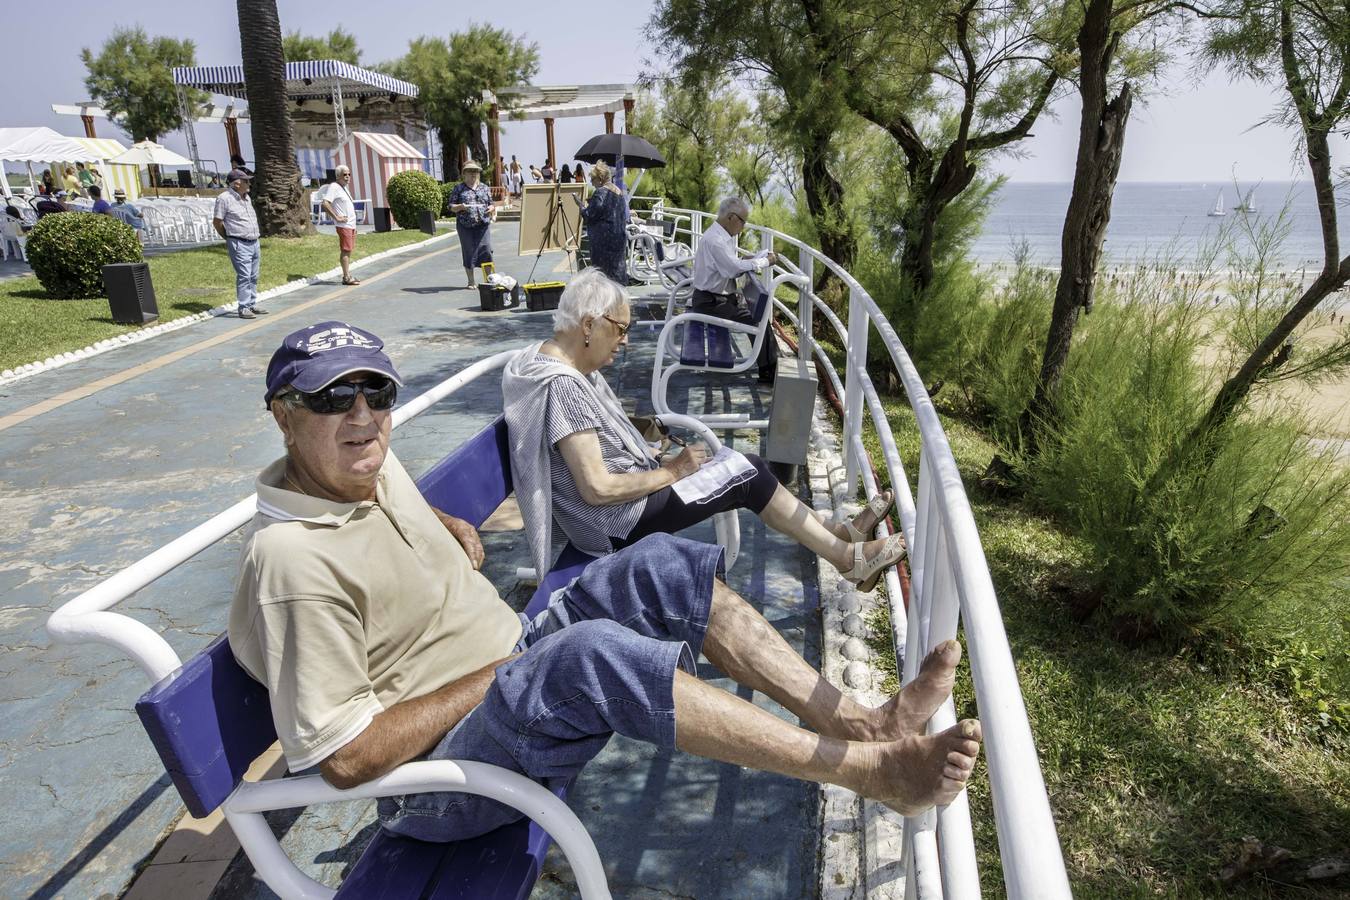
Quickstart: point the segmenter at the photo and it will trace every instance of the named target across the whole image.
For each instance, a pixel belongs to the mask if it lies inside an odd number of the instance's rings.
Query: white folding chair
[[[27,238],[22,229],[20,219],[16,219],[7,214],[0,213],[0,254],[4,254],[1,258],[8,260],[10,255],[9,244],[14,244],[20,257],[26,262],[26,242]]]

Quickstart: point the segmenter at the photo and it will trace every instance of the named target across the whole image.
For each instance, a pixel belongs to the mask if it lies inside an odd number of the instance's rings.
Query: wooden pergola
[[[602,85],[545,86],[523,85],[483,91],[483,100],[489,107],[488,141],[494,176],[493,184],[500,185],[503,177],[500,149],[500,116],[503,110],[513,120],[541,120],[545,123],[548,165],[556,169],[556,155],[554,135],[554,121],[558,118],[604,115],[606,133],[614,133],[614,113],[621,111],[625,113],[624,130],[627,134],[638,86],[630,84],[607,84]]]

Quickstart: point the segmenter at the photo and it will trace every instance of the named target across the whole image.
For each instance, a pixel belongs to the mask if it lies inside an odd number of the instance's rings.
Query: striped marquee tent
[[[128,200],[134,200],[141,196],[140,167],[133,165],[110,164],[105,161],[124,152],[127,148],[117,140],[105,138],[85,138],[71,137],[70,140],[79,144],[98,160],[96,164],[103,177],[104,197],[111,202],[114,189],[120,188],[124,190]],[[53,164],[59,169],[67,165],[73,165],[73,161],[60,161]]]
[[[398,135],[367,132],[352,132],[348,141],[334,153],[334,163],[348,166],[352,172],[351,195],[357,199],[370,199],[374,207],[388,207],[386,185],[392,176],[402,171],[424,169],[425,156]]]

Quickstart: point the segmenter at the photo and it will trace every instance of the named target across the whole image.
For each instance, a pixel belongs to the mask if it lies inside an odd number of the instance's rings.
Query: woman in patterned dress
[[[475,288],[474,268],[482,263],[493,261],[489,227],[496,217],[496,210],[492,203],[490,189],[480,181],[482,168],[477,163],[470,159],[461,168],[462,182],[453,189],[450,200],[450,211],[456,214],[456,224],[468,288]]]
[[[588,203],[580,212],[587,225],[591,263],[620,285],[628,285],[626,266],[627,238],[624,217],[624,205],[622,192],[612,181],[609,167],[602,160],[591,167],[590,180],[595,189]]]

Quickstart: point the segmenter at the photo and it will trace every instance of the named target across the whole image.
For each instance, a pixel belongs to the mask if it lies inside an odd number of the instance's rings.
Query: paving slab
[[[134,665],[109,648],[52,646],[42,626],[52,609],[250,493],[256,472],[283,451],[278,433],[262,403],[262,371],[283,334],[329,317],[359,324],[381,335],[405,379],[404,398],[413,397],[474,361],[552,332],[549,313],[479,311],[477,294],[463,289],[458,247],[442,245],[366,267],[359,288],[313,285],[271,303],[274,315],[249,322],[224,316],[0,388],[0,422],[54,396],[68,399],[50,411],[0,429],[0,501],[9,512],[0,526],[0,739],[0,801],[23,814],[0,835],[0,879],[5,895],[78,898],[120,895],[182,810],[131,709],[147,680]],[[797,897],[815,893],[815,790],[809,786],[617,740],[586,772],[572,800],[610,865],[616,896]],[[160,580],[120,607],[160,630],[182,657],[197,651],[224,628],[238,548],[235,534]],[[742,515],[743,555],[730,578],[812,660],[819,654],[814,558]],[[499,381],[489,375],[395,432],[394,447],[410,471],[418,474],[500,412]],[[372,834],[369,803],[291,815],[277,821],[298,864],[333,884]],[[613,378],[620,395],[647,411],[653,334],[636,334]],[[527,558],[521,532],[490,534],[488,577],[520,603],[529,592],[515,583],[513,570]],[[515,224],[495,226],[498,270],[525,281],[536,259],[514,257]],[[216,889],[217,897],[269,896],[243,860],[235,860]],[[725,390],[675,385],[698,402],[763,402],[741,379],[730,379]],[[571,890],[565,864],[553,863],[538,895],[560,897]],[[543,255],[534,277],[566,280],[561,253]],[[152,875],[174,885],[192,877],[166,870]],[[735,446],[758,450],[759,435],[739,435]]]

